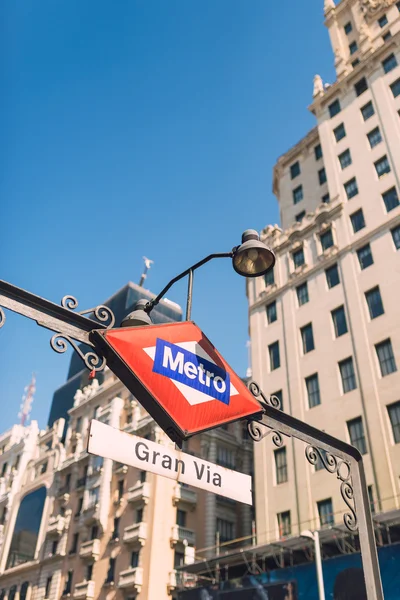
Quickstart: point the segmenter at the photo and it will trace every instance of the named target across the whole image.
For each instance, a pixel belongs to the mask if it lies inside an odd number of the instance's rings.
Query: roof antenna
[[[144,263],[144,270],[141,276],[140,282],[139,283],[139,287],[143,287],[144,283],[146,279],[148,270],[150,269],[152,264],[154,264],[154,261],[145,257],[143,257]]]
[[[20,423],[23,427],[27,422],[30,415],[32,404],[36,390],[36,379],[35,374],[32,374],[32,378],[30,384],[24,388],[24,394],[22,398],[22,402],[20,407],[20,411],[18,415],[20,419]]]

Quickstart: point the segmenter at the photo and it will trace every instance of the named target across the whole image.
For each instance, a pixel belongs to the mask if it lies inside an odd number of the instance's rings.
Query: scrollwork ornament
[[[110,308],[104,305],[100,305],[98,306],[78,313],[82,315],[89,314],[93,313],[96,319],[100,322],[105,323],[108,321],[107,325],[107,329],[111,329],[115,323],[115,317],[113,313]]]
[[[0,306],[0,329],[5,324],[6,318],[5,314],[2,308]]]
[[[104,358],[100,357],[94,352],[90,351],[84,354],[80,348],[69,336],[62,334],[56,334],[51,337],[50,344],[52,349],[58,353],[63,353],[68,349],[68,342],[82,359],[85,365],[89,370],[100,371],[104,369],[106,362]]]
[[[69,310],[72,310],[78,307],[78,301],[75,297],[67,295],[62,298],[61,302],[61,306]]]
[[[257,398],[261,404],[264,404],[280,410],[281,410],[281,402],[277,396],[271,396],[269,397],[265,396],[257,382],[251,380],[248,385],[249,390],[253,396]]]
[[[269,430],[262,426],[262,424],[256,421],[249,421],[247,425],[248,432],[252,440],[256,442],[260,441],[262,439],[271,433],[271,430]]]
[[[350,511],[350,513],[345,513],[343,517],[344,522],[347,528],[351,531],[355,532],[358,528],[358,523],[356,513],[354,507],[354,493],[353,488],[348,481],[346,481],[341,483],[341,494],[343,499]]]

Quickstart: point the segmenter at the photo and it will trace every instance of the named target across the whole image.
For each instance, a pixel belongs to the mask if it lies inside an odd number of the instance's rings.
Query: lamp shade
[[[273,268],[275,264],[275,255],[273,251],[260,241],[257,231],[253,230],[246,230],[242,236],[242,244],[235,249],[232,260],[234,270],[239,274],[246,277],[257,277],[265,274]]]
[[[129,327],[149,325],[153,325],[153,323],[150,316],[144,309],[148,302],[147,300],[141,299],[135,305],[134,310],[125,317],[121,323],[121,327]]]

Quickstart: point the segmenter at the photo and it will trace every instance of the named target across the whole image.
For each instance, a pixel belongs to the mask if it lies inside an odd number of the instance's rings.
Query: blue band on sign
[[[182,383],[228,405],[230,400],[230,378],[227,372],[213,363],[179,346],[157,338],[153,372],[163,375],[169,378]]]

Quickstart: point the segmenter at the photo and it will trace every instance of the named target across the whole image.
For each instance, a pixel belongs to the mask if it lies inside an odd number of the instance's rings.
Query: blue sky
[[[3,58],[0,68],[0,188],[2,227],[0,242],[0,277],[58,303],[66,293],[77,296],[82,310],[103,301],[130,280],[139,282],[143,254],[154,260],[147,286],[156,293],[177,273],[211,252],[231,250],[247,227],[259,229],[279,221],[277,202],[271,191],[273,165],[278,157],[315,125],[306,107],[311,101],[313,75],[320,73],[328,82],[334,79],[332,54],[323,20],[323,0],[281,3],[258,0],[123,0],[113,3],[102,0],[18,0],[0,5],[0,51]],[[65,381],[70,355],[58,355],[49,348],[51,333],[22,317],[8,312],[6,324],[0,331],[0,432],[15,423],[23,390],[34,371],[38,379],[32,417],[45,427],[53,390]],[[247,310],[244,280],[234,273],[227,259],[210,263],[195,275],[193,318],[238,373],[243,375],[247,366]],[[170,290],[169,298],[184,305],[186,283]]]

